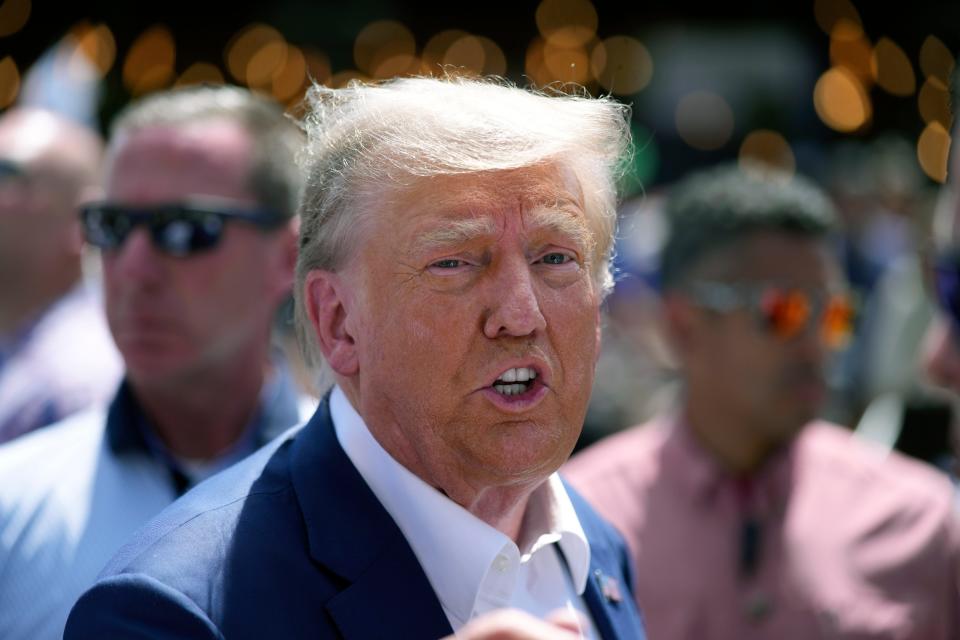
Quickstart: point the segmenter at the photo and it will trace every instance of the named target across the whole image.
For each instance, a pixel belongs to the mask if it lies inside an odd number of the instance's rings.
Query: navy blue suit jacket
[[[67,640],[102,638],[312,638],[439,638],[452,632],[443,609],[406,539],[341,449],[333,428],[326,400],[306,426],[280,438],[245,461],[197,487],[147,525],[108,565],[97,584],[84,594],[71,611],[65,634]],[[602,638],[644,638],[630,590],[632,583],[625,546],[617,533],[571,490],[571,498],[591,546],[590,578],[584,597]]]

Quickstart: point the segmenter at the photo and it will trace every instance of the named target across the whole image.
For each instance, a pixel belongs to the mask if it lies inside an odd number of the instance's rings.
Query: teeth
[[[526,385],[520,384],[495,384],[494,389],[500,394],[509,396],[514,395],[518,395],[522,393],[526,390]]]
[[[536,378],[536,372],[533,368],[526,367],[520,368],[513,368],[505,372],[498,378],[497,382],[509,383],[520,382],[528,382],[528,381]]]

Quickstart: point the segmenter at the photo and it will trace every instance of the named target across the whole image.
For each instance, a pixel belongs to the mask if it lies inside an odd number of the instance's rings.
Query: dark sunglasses
[[[807,330],[811,322],[819,321],[821,337],[826,345],[832,348],[840,348],[847,344],[853,332],[855,315],[854,305],[846,293],[815,293],[800,289],[781,288],[771,285],[698,281],[691,284],[686,290],[689,296],[700,306],[721,313],[725,313],[744,308],[748,309],[757,316],[762,327],[778,339],[785,341],[792,339]]]
[[[171,256],[184,257],[216,248],[222,237],[227,221],[243,222],[264,229],[274,229],[283,225],[288,220],[275,212],[261,209],[239,207],[234,203],[210,199],[198,200],[193,199],[188,201],[145,206],[130,206],[106,202],[91,203],[81,207],[80,212],[83,230],[87,242],[104,250],[115,250],[120,248],[131,232],[138,226],[145,226],[155,248]]]

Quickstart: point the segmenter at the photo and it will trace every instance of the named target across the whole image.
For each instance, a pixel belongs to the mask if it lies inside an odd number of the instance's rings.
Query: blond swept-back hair
[[[616,225],[617,181],[627,161],[630,145],[628,108],[612,99],[563,94],[553,95],[519,88],[500,78],[414,77],[373,84],[354,82],[341,90],[314,85],[307,95],[308,113],[304,122],[308,142],[301,159],[306,182],[301,207],[300,251],[296,274],[296,322],[306,357],[314,364],[321,364],[301,295],[307,273],[317,269],[334,271],[343,266],[353,249],[359,218],[376,213],[365,209],[360,203],[386,185],[401,188],[420,178],[511,170],[554,164],[573,171],[582,189],[588,226],[592,235],[591,274],[604,294],[612,287],[610,263]]]

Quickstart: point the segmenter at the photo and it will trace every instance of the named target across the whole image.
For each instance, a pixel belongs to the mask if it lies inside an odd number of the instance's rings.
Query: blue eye
[[[462,265],[464,263],[460,260],[456,259],[444,259],[433,263],[431,266],[443,269],[449,269],[456,268]]]
[[[560,253],[549,253],[542,257],[541,260],[543,263],[553,265],[561,265],[568,262],[573,259],[566,254]]]

